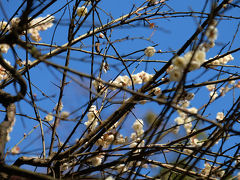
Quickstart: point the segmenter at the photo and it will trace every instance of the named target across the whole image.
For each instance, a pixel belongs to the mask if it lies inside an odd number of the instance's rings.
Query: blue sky
[[[199,21],[199,17],[178,17],[166,19],[157,19],[152,21],[159,27],[156,31],[147,27],[138,26],[131,28],[118,28],[112,31],[111,38],[112,41],[127,37],[143,37],[147,38],[151,36],[152,43],[144,40],[126,41],[114,44],[120,53],[122,55],[157,44],[156,50],[168,51],[177,50],[182,46],[184,42],[190,38],[197,28]],[[56,85],[60,85],[61,74],[45,64],[41,64],[37,67],[33,68],[30,72],[32,82],[46,94],[50,96],[55,95],[51,100],[48,99],[37,102],[37,105],[47,112],[52,111],[58,99],[59,89]],[[78,108],[88,101],[88,91],[75,83],[72,82],[66,87],[63,99],[64,110],[71,112]],[[210,50],[207,54],[207,59],[213,57],[218,54],[223,46],[232,41],[235,32],[239,22],[238,20],[226,20],[226,18],[219,21],[218,29],[219,35],[215,47]],[[120,1],[114,0],[104,0],[98,5],[108,12],[111,12],[112,17],[116,18],[129,12],[134,4],[139,5],[145,1],[134,1],[124,0]],[[164,8],[159,11],[163,12],[172,10],[178,12],[183,12],[190,11],[201,12],[205,1],[201,0],[190,0],[184,1],[174,0],[170,0]],[[11,136],[11,141],[7,144],[7,148],[11,148],[23,137],[23,133],[28,133],[38,122],[23,117],[17,116],[17,121]],[[70,60],[70,67],[81,72],[90,73],[90,56],[80,52],[72,52],[70,56],[77,60]],[[67,42],[67,25],[69,21],[69,13],[67,9],[63,17],[63,23],[58,26],[54,37],[53,44],[61,45]],[[231,106],[233,93],[231,92],[213,104],[206,112],[211,118],[215,118],[216,112],[223,111],[227,106]],[[40,131],[38,127],[26,140],[21,143],[20,148],[24,151],[28,151],[37,148],[41,148]],[[159,106],[154,103],[149,103],[143,107],[138,104],[134,110],[139,118],[143,118],[149,110],[159,114]],[[202,88],[196,95],[195,99],[191,102],[191,106],[199,108],[206,103],[209,98],[207,89]],[[194,80],[194,82],[202,82],[209,79],[209,77],[214,76],[213,71],[209,71],[198,79],[199,74],[204,73],[204,68],[189,73],[188,79]],[[64,140],[73,127],[74,123],[66,122],[62,122],[58,128],[60,139]],[[11,0],[2,5],[10,18],[20,3],[12,0]],[[33,109],[27,102],[20,102],[19,106],[24,115],[34,116]],[[55,26],[41,33],[42,43],[50,43],[54,30]],[[66,1],[60,0],[42,14],[42,16],[53,13],[63,5]],[[148,59],[166,60],[167,61],[172,57],[172,53],[160,53]],[[154,73],[154,67],[157,71],[164,65],[161,63],[149,63],[147,69],[147,73]],[[110,71],[101,77],[105,80],[109,80],[116,76],[118,72],[112,67]],[[58,57],[51,58],[52,61],[63,65],[65,60],[63,57],[67,54],[63,53]],[[109,116],[118,105],[114,105],[102,113],[103,119]],[[236,59],[228,64],[239,66],[240,65],[238,60],[239,52],[232,55]],[[238,16],[238,8],[225,13],[225,15]],[[239,35],[237,34],[236,38],[231,48],[232,49],[239,47]],[[74,76],[82,85],[89,85],[89,80],[79,78]],[[126,123],[124,128],[129,128],[134,120],[134,116],[129,115],[129,123]],[[142,63],[137,67],[136,72],[140,72],[146,68],[146,63]],[[101,17],[104,24],[110,20],[99,9]],[[79,128],[79,134],[77,134],[71,139],[71,143],[82,134],[83,126]],[[42,93],[35,88],[32,89],[38,98],[43,98]],[[102,58],[96,58],[96,64],[94,66],[94,70],[98,71],[99,67],[97,63],[101,63]],[[90,27],[83,27],[77,34],[77,36],[88,31]],[[8,54],[4,55],[6,59],[14,63],[11,53],[10,51]],[[55,24],[59,19],[64,11],[62,10],[54,15],[56,18]],[[74,118],[80,115],[85,109],[81,109],[69,118]],[[117,63],[112,59],[106,59],[111,66]],[[25,53],[16,47],[21,57],[25,58]],[[9,162],[16,159],[19,156],[8,156]],[[132,57],[134,58],[139,57],[143,55],[143,50]],[[90,44],[91,38],[81,42],[86,45]],[[128,69],[132,72],[138,64],[134,64]],[[238,73],[238,68],[231,68],[232,73]],[[129,129],[123,129],[123,133],[129,134]],[[239,90],[234,91],[236,98],[239,94]],[[43,119],[46,113],[40,111],[41,116]],[[229,45],[222,51],[224,53],[228,51]],[[207,6],[207,13],[210,9],[210,1]],[[111,48],[108,53],[115,55]],[[51,137],[48,133],[46,127],[46,137]],[[85,50],[91,50],[91,47],[86,46]],[[0,18],[5,19],[1,11]],[[91,24],[91,15],[87,21]],[[74,47],[79,47],[81,43],[77,43]],[[127,75],[126,70],[121,75]],[[0,117],[5,116],[1,112]],[[121,64],[118,62],[120,68],[122,68]],[[196,12],[195,16],[200,16]],[[67,81],[72,81],[68,77]],[[104,40],[99,41],[104,43]],[[82,59],[88,62],[83,62]],[[226,72],[229,69],[225,68]],[[232,141],[233,145],[236,142]]]

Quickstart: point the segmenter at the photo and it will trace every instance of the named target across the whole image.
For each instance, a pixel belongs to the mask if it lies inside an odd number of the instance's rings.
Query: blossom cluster
[[[238,82],[237,84],[233,79],[232,81],[230,81],[224,86],[220,88],[219,92],[216,91],[216,85],[214,84],[206,85],[206,89],[207,88],[209,92],[209,96],[211,97],[211,102],[215,100],[217,97],[222,96],[223,96],[228,92],[235,87],[239,88]]]
[[[129,146],[130,148],[143,147],[144,147],[145,143],[145,141],[143,140],[141,140],[141,136],[142,136],[144,132],[143,127],[144,123],[143,125],[143,120],[139,119],[136,119],[136,120],[133,125],[132,127],[134,131],[135,132],[131,133],[131,139],[132,141],[130,145]],[[141,150],[137,150],[134,152],[138,152]]]
[[[87,127],[89,131],[93,131],[97,126],[98,124],[99,112],[97,110],[95,105],[92,105],[89,110],[87,115],[88,119],[88,121],[84,123]]]
[[[127,140],[121,134],[117,133],[115,133],[111,132],[111,129],[116,128],[115,125],[110,129],[110,130],[103,135],[97,140],[96,145],[100,146],[104,148],[108,148],[109,146],[109,145],[113,144],[115,145],[122,144],[126,143]],[[87,114],[88,120],[84,123],[87,128],[88,128],[88,132],[90,132],[94,130],[98,125],[100,120],[99,113],[99,111],[97,110],[95,105],[92,105],[89,110]]]
[[[177,111],[179,116],[174,119],[174,120],[178,126],[177,127],[175,130],[176,134],[179,130],[180,126],[184,125],[183,126],[188,136],[189,135],[193,133],[196,130],[191,127],[193,127],[192,122],[196,119],[190,114],[194,114],[193,115],[198,113],[198,109],[194,108],[196,107],[188,108],[190,104],[191,103],[187,100],[182,100],[184,101],[180,101],[178,106],[186,110],[189,114],[184,112],[180,110]],[[189,143],[191,143],[187,146],[191,148],[188,148],[184,149],[185,152],[189,154],[192,153],[191,147],[198,147],[202,145],[203,144],[196,136],[192,136],[189,140]]]
[[[117,145],[121,144],[122,145],[127,143],[127,137],[124,138],[119,132],[112,131],[112,130],[117,128],[118,124],[119,123],[115,123],[116,124],[106,132],[102,137],[97,140],[96,145],[101,147],[104,148],[108,148],[110,144],[111,145]],[[132,127],[134,131],[131,135],[131,142],[129,145],[130,148],[136,148],[143,147],[145,146],[145,142],[141,138],[144,132],[143,128],[144,122],[143,124],[143,120],[139,119],[135,119],[137,120],[133,123]],[[87,114],[88,120],[84,123],[88,129],[88,132],[92,131],[98,126],[100,119],[99,113],[100,113],[97,109],[95,105],[92,105],[89,110]],[[93,166],[97,166],[101,164],[104,157],[104,153],[88,158],[87,162],[91,163]],[[127,166],[122,164],[112,168],[120,172],[124,173],[123,172],[127,171],[129,167],[133,166],[135,164],[131,161]],[[139,161],[140,162],[136,162],[138,166],[144,167],[144,168],[148,166]],[[141,150],[136,150],[133,152],[137,153]]]
[[[183,78],[183,73],[188,71],[192,71],[200,68],[202,64],[206,61],[206,52],[211,48],[215,46],[215,39],[216,41],[218,35],[218,31],[216,27],[216,21],[213,21],[209,26],[207,29],[205,34],[209,41],[210,42],[205,42],[201,43],[199,47],[194,51],[190,51],[186,53],[183,57],[179,56],[176,56],[172,61],[172,65],[168,68],[167,72],[169,75],[169,80],[172,81],[179,81]],[[232,61],[232,56],[229,56],[218,62],[224,63],[228,62],[231,58]]]
[[[184,125],[185,130],[187,134],[190,134],[192,131],[192,123],[194,120],[195,119],[191,116],[190,116],[186,113],[182,111],[178,110],[177,113],[178,111],[179,116],[174,119],[176,120],[174,120],[177,124],[178,125]],[[189,113],[193,114],[197,114],[198,110],[195,107],[189,108],[184,107],[184,109],[186,109]]]
[[[29,29],[26,32],[30,34],[30,38],[34,41],[39,42],[41,39],[39,32],[39,31],[43,31],[53,26],[54,17],[50,15],[45,16],[47,17],[39,17],[32,20],[28,25]],[[18,27],[19,21],[20,23],[20,19],[19,17],[15,17],[14,19],[13,17],[9,24],[5,21],[0,22],[0,31],[4,31],[4,33],[8,31],[11,31],[14,27]],[[3,53],[7,53],[10,46],[7,44],[0,44],[0,52]],[[24,33],[26,33],[25,31]]]
[[[187,68],[188,71],[192,71],[198,69],[206,60],[206,55],[205,51],[199,50],[195,51],[190,51],[183,56],[184,57],[179,56],[175,57],[172,61],[172,63],[170,67],[168,68],[167,72],[169,75],[169,80],[172,81],[180,81],[182,78],[183,74]]]
[[[230,54],[227,55],[223,57],[210,62],[208,65],[216,65],[214,66],[220,65],[224,65],[228,63],[230,61],[234,60],[234,57]],[[214,58],[217,57],[216,55]],[[210,60],[213,58],[208,59]]]
[[[114,86],[110,86],[108,89],[112,90],[116,90],[118,86],[119,87],[125,87],[132,86],[132,84],[142,84],[147,82],[152,79],[153,75],[143,71],[140,72],[136,74],[131,75],[131,78],[128,77],[130,76],[125,75],[123,76],[119,76],[113,81],[108,82],[110,83]],[[107,89],[105,87],[101,82],[97,81],[99,80],[94,80],[93,83],[93,85],[95,89],[97,92],[101,92]],[[155,87],[149,91],[149,93],[156,96],[161,94],[161,90],[159,87]]]
[[[35,19],[34,19],[29,23],[29,27],[30,27],[27,32],[31,34],[30,38],[34,41],[39,42],[41,39],[39,32],[40,31],[44,31],[53,26],[53,22],[55,18],[53,16],[49,15],[45,16],[47,17],[39,17]]]

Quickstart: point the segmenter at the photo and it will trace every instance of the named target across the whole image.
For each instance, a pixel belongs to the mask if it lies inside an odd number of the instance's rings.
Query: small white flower
[[[143,128],[143,120],[139,119],[136,119],[136,120],[133,125],[132,127],[134,130],[138,135],[142,134]]]
[[[88,12],[87,7],[83,6],[82,7],[78,7],[77,10],[77,15],[80,17],[85,16]]]
[[[188,70],[191,71],[195,70],[196,69],[200,68],[200,67],[205,61],[206,53],[204,51],[198,50],[196,52],[190,51],[184,55],[185,61],[189,62],[187,63],[191,62],[191,63]]]
[[[44,119],[47,121],[52,121],[53,119],[53,115],[50,113],[48,114],[47,115]]]
[[[183,73],[182,69],[178,68],[179,67],[174,67],[173,69],[169,71],[169,77],[170,75],[169,80],[172,81],[180,81],[182,77]]]
[[[14,154],[19,154],[20,152],[20,148],[17,146],[15,146],[11,149],[11,153]]]
[[[182,117],[178,117],[173,120],[179,125],[185,124],[184,123],[184,119]]]
[[[211,99],[211,101],[213,101],[218,97],[218,93],[213,91],[211,91],[209,95],[210,95]]]
[[[59,107],[59,111],[62,111],[63,107],[63,103],[61,102],[60,101]],[[54,108],[54,112],[55,111],[57,110],[58,102]]]
[[[0,44],[0,52],[3,53],[7,53],[10,47],[8,44]]]
[[[220,121],[224,119],[224,113],[222,112],[218,112],[216,118],[216,119]]]
[[[206,85],[206,87],[208,90],[209,91],[213,91],[215,89],[215,85],[211,84],[210,85]]]
[[[99,36],[99,38],[104,39],[102,38],[106,38],[105,37],[103,33],[100,33]]]
[[[211,25],[212,26],[209,26],[206,32],[206,35],[210,42],[211,41],[215,41],[216,40],[218,35],[218,31],[216,27]]]
[[[184,109],[185,108],[189,107],[190,103],[190,101],[184,100],[181,105]]]
[[[156,96],[161,94],[161,88],[157,87],[156,86],[153,90],[152,88],[152,91],[154,94]]]
[[[6,21],[2,21],[2,22],[0,22],[0,31],[3,31],[4,30],[4,33],[7,32],[8,30],[10,30],[10,26],[9,25],[8,26]],[[5,30],[4,30],[5,29]]]
[[[69,117],[70,113],[66,111],[64,111],[62,112],[60,117],[63,119],[67,119]]]
[[[93,166],[97,166],[101,164],[102,162],[102,160],[104,156],[103,155],[100,155],[93,157],[88,160],[88,162],[91,162]]]
[[[188,110],[190,113],[197,114],[198,110],[197,108],[193,107],[191,108],[188,109]]]
[[[175,66],[176,66],[181,69],[183,69],[187,66],[188,62],[188,60],[187,59],[183,57],[178,56],[176,57],[172,60],[172,64]]]
[[[132,79],[134,84],[142,84],[142,80],[139,75],[140,74],[135,74],[137,75],[132,75]]]
[[[154,47],[150,46],[148,46],[145,50],[144,52],[147,57],[152,57],[155,53],[156,51]]]

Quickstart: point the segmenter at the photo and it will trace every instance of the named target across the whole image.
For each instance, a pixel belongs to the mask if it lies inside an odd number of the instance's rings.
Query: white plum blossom
[[[102,163],[102,159],[105,157],[102,155],[99,155],[92,157],[86,161],[90,162],[93,166],[97,166],[101,164]]]
[[[182,78],[183,73],[182,69],[178,68],[179,67],[174,67],[173,69],[169,71],[169,77],[170,75],[169,80],[172,81],[180,81]]]
[[[139,119],[136,119],[136,120],[133,125],[132,127],[137,134],[138,136],[144,133],[143,127],[144,123],[143,125],[143,120]]]
[[[144,51],[144,52],[147,57],[151,57],[154,56],[154,55],[156,51],[154,47],[150,46],[148,46]]]
[[[224,118],[224,113],[222,112],[218,112],[216,116],[216,119],[220,121],[222,121]]]
[[[179,125],[185,124],[184,123],[184,118],[180,117],[177,117],[177,119],[176,117],[174,121]]]
[[[207,30],[206,33],[206,35],[210,42],[211,41],[215,41],[216,40],[218,35],[218,31],[216,27],[212,25],[210,25]]]
[[[8,32],[6,31],[10,30],[10,26],[9,24],[8,26],[6,21],[1,21],[0,24],[0,31]]]
[[[63,107],[63,103],[61,101],[59,104],[59,111],[62,111]],[[58,103],[57,103],[54,108],[53,110],[56,111],[57,109]]]
[[[204,51],[198,50],[197,51],[193,52],[195,51],[190,51],[184,55],[185,61],[188,61],[186,62],[190,63],[189,69],[187,70],[192,71],[196,69],[200,68],[200,67],[205,61],[206,53]]]
[[[53,22],[55,18],[53,16],[49,15],[45,16],[47,17],[39,17],[35,19],[32,20],[29,25],[30,29],[28,29],[28,33],[31,34],[30,37],[33,40],[37,42],[39,42],[41,39],[39,32],[40,31],[42,31],[47,30],[47,29],[52,27],[53,26]]]
[[[167,71],[167,72],[169,75],[169,80],[172,81],[180,81],[182,78],[183,73],[187,67],[189,72],[197,69],[206,61],[205,59],[206,55],[205,51],[201,50],[197,50],[195,51],[190,51],[186,53],[183,57],[176,56],[172,61],[171,67],[170,65]]]
[[[211,99],[211,101],[213,101],[218,97],[218,93],[213,91],[211,91],[209,95],[210,95]]]
[[[94,105],[92,105],[89,110],[88,115],[87,113],[88,121],[84,123],[89,129],[89,130],[93,131],[91,130],[95,129],[98,124],[98,116],[99,112],[96,110],[96,106]]]
[[[185,108],[189,107],[190,103],[190,101],[186,100],[184,100],[181,105],[184,109]]]
[[[140,78],[138,74],[134,74],[136,75],[132,75],[132,79],[135,85],[136,84],[142,84],[143,82],[141,78]]]
[[[88,12],[87,7],[83,6],[79,7],[77,9],[77,15],[80,17],[85,16]]]
[[[53,120],[53,116],[52,113],[50,113],[46,115],[44,119],[47,121],[52,121]]]
[[[157,96],[161,94],[161,88],[157,87],[156,87],[152,89],[151,89],[149,93],[153,93],[156,97]]]
[[[216,65],[214,66],[220,65],[224,65],[228,63],[230,61],[234,60],[234,57],[230,54],[227,55],[223,57],[210,62],[209,65]],[[216,58],[217,58],[217,56],[213,57]],[[213,58],[208,59],[210,60]]]
[[[213,84],[209,84],[211,85],[206,85],[206,87],[208,90],[209,91],[213,91],[215,89],[215,85]]]
[[[183,57],[178,56],[176,57],[172,60],[172,64],[176,67],[178,67],[182,69],[184,69],[187,65],[189,62],[188,60],[187,62],[187,59]]]
[[[193,114],[197,114],[198,110],[197,108],[193,107],[191,108],[189,108],[188,111]]]
[[[61,170],[64,171],[68,169],[69,169],[70,164],[68,163],[63,163],[62,167],[61,165]]]
[[[63,119],[67,119],[69,117],[70,113],[66,111],[62,111],[60,116],[62,120]]]
[[[15,154],[15,155],[20,153],[20,147],[18,146],[14,146],[11,150],[11,154]]]
[[[152,80],[153,75],[147,73],[143,71],[142,72],[135,74],[138,76],[142,79],[142,82],[148,82],[151,78]]]
[[[0,53],[7,53],[10,47],[8,44],[0,44]]]

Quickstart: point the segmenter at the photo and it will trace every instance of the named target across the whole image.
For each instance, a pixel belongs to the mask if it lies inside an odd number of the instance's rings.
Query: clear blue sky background
[[[160,19],[153,21],[159,28],[154,33],[151,39],[154,43],[148,42],[141,40],[122,42],[115,44],[121,55],[127,54],[133,51],[139,50],[158,43],[155,49],[164,51],[175,50],[179,49],[187,39],[188,40],[195,31],[199,22],[199,18],[187,17],[178,17],[169,19]],[[53,109],[58,98],[59,90],[54,84],[60,85],[61,75],[52,68],[48,67],[42,63],[38,67],[33,68],[30,72],[32,82],[46,94],[50,96],[55,95],[57,96],[52,98],[54,102],[47,100],[37,102],[37,105],[47,112]],[[66,88],[63,99],[64,110],[71,112],[88,101],[88,91],[71,82]],[[218,26],[219,36],[216,42],[216,46],[207,53],[207,58],[213,57],[219,53],[223,45],[231,41],[238,25],[238,20],[220,20]],[[98,4],[115,18],[116,18],[129,12],[134,4],[139,5],[145,1],[113,0],[104,0]],[[17,121],[11,136],[11,141],[7,144],[7,148],[11,148],[23,137],[23,133],[28,133],[38,122],[27,119],[23,117],[17,116]],[[127,36],[134,37],[143,37],[148,38],[154,31],[146,27],[136,27],[134,28],[118,28],[112,32],[112,40],[120,39]],[[201,12],[205,1],[201,0],[187,0],[183,1],[175,0],[169,0],[166,4],[177,12],[183,12],[192,10],[197,12]],[[90,56],[79,52],[72,52],[71,56],[79,60],[70,61],[70,67],[81,72],[90,73]],[[30,151],[41,147],[40,129],[38,128],[20,145],[21,151]],[[61,45],[67,42],[67,25],[69,22],[69,13],[67,9],[63,19],[64,25],[60,23],[53,40],[54,44]],[[208,109],[205,114],[209,114],[209,117],[215,118],[216,113],[232,105],[232,93],[217,101],[213,107]],[[143,118],[148,111],[159,112],[159,106],[154,103],[148,105],[144,105],[144,110],[141,106],[137,105],[134,111],[138,118]],[[209,98],[207,89],[203,89],[198,92],[195,98],[191,103],[192,107],[200,108]],[[73,127],[73,123],[67,122],[62,122],[58,128],[60,139],[64,140]],[[2,3],[9,19],[21,2],[10,0]],[[195,72],[191,72],[188,78],[196,82],[200,82],[213,76],[210,72],[196,80],[200,72],[205,72],[203,68]],[[22,101],[19,105],[22,113],[30,116],[34,116],[33,107]],[[42,42],[50,44],[52,36],[55,26],[41,33]],[[42,16],[53,13],[61,7],[66,1],[60,0],[42,14]],[[165,60],[166,61],[172,57],[172,53],[164,53],[162,54],[157,54],[149,59]],[[154,73],[154,69],[158,70],[164,65],[160,63],[153,63],[148,65],[147,73]],[[116,76],[117,72],[112,67],[109,72],[103,76],[103,80],[109,80]],[[132,130],[127,129],[132,123],[135,120],[133,116],[129,116],[129,123],[124,126],[123,133],[129,135]],[[232,55],[236,59],[228,64],[240,65],[238,60],[239,52]],[[239,33],[236,38],[231,49],[239,48]],[[62,65],[64,64],[64,58],[53,58],[51,60]],[[225,15],[238,16],[238,9],[225,13]],[[10,52],[4,57],[13,64],[15,62]],[[78,35],[88,32],[89,27],[80,28]],[[145,63],[141,63],[135,72],[139,72],[145,69]],[[79,134],[74,136],[71,141],[72,142],[82,134],[83,126],[79,128]],[[109,108],[107,111],[103,111],[102,119],[107,118],[110,114]],[[79,116],[85,109],[81,109],[70,117],[73,118]],[[20,156],[8,156],[7,160],[10,163]],[[87,85],[90,80],[77,78],[82,84]],[[43,97],[37,89],[33,88],[34,93],[36,93],[38,98]],[[112,59],[107,59],[108,63],[113,66],[117,62]],[[54,15],[58,21],[64,10]],[[88,40],[84,40],[83,43],[90,46],[91,38]],[[104,24],[110,19],[103,16],[102,20]],[[0,20],[5,19],[2,12],[0,12]],[[133,57],[140,57],[143,53],[142,51]],[[96,63],[93,69],[97,70],[100,66]],[[136,64],[130,67],[130,73],[136,66]],[[160,11],[169,11],[170,9],[166,7]],[[43,118],[47,113],[41,112],[41,117]],[[96,58],[97,62],[101,63],[102,59]],[[46,132],[47,140],[51,134]],[[20,52],[21,56],[25,57],[24,52]],[[116,109],[116,105],[110,108],[112,110]],[[91,23],[91,15],[87,22]],[[229,46],[222,51],[227,52]],[[80,62],[82,58],[88,62]],[[127,75],[126,70],[121,75]],[[235,68],[234,71],[237,73],[239,69]],[[111,49],[109,53],[115,55]],[[91,50],[91,47],[87,47],[86,50]],[[63,53],[59,56],[64,56],[67,54]],[[234,93],[239,96],[239,91]],[[2,112],[0,117],[5,117]],[[211,9],[208,3],[207,9]],[[55,75],[49,71],[50,68]],[[74,46],[79,47],[80,43]],[[46,144],[49,145],[49,139]],[[17,51],[20,48],[16,47]],[[232,141],[233,145],[236,142]],[[43,53],[48,51],[42,51]]]

